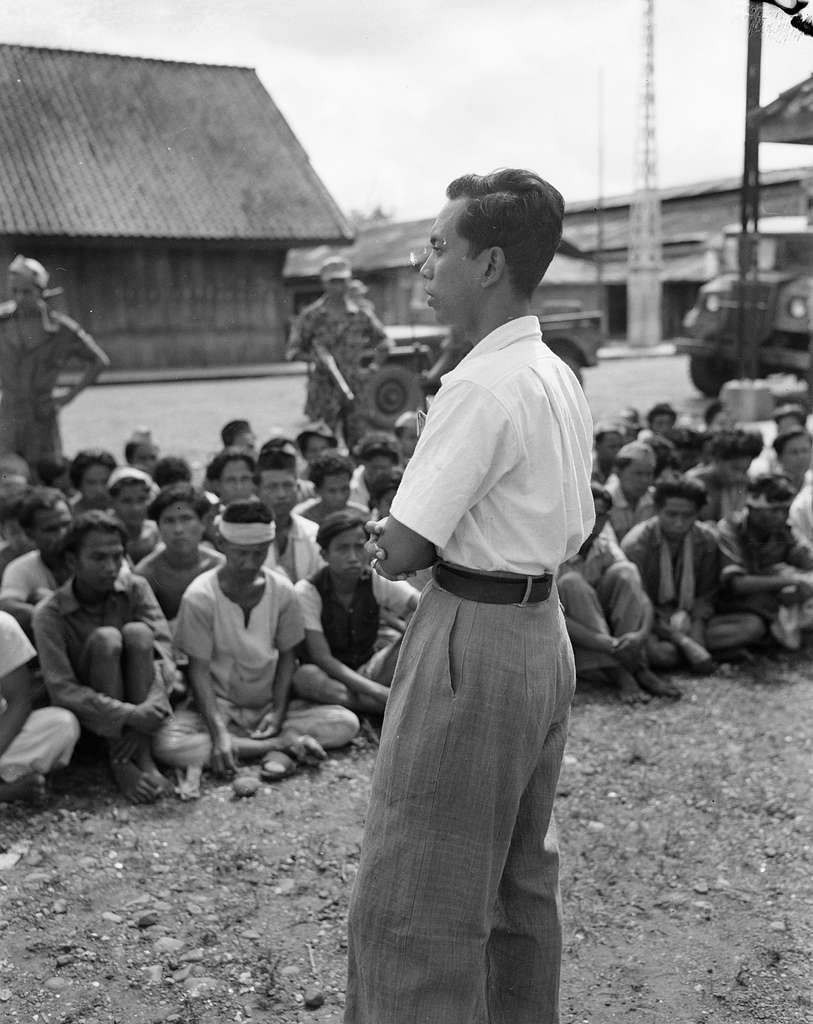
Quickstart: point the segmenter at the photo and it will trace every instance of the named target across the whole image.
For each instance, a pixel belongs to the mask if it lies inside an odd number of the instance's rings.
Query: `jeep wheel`
[[[711,398],[717,397],[723,384],[735,375],[735,369],[728,361],[714,356],[690,355],[689,372],[690,378],[695,387],[704,395]]]
[[[371,407],[370,418],[373,425],[384,428],[391,428],[398,417],[404,412],[424,408],[424,397],[417,375],[402,366],[392,365],[383,367],[374,373],[368,383],[368,389]]]

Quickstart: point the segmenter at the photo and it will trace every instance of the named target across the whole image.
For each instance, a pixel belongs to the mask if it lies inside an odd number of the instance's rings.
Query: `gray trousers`
[[[558,880],[558,846],[553,807],[575,681],[573,655],[555,589],[546,603],[524,607],[483,604],[459,599],[430,582],[405,635],[386,710],[359,868],[350,904],[345,1024],[557,1024],[561,949],[561,909]]]

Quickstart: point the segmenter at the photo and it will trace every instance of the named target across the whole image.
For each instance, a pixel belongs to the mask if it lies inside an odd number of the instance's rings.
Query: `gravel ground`
[[[562,1024],[604,1024],[635,1019],[645,1024],[688,1024],[694,1022],[797,1024],[813,1019],[810,985],[813,830],[811,799],[813,690],[808,652],[724,668],[702,681],[680,677],[684,698],[631,709],[595,686],[578,690],[556,808],[561,834],[565,935]],[[209,779],[197,804],[168,799],[154,807],[125,807],[99,765],[84,761],[57,779],[49,808],[35,813],[18,807],[0,807],[0,1021],[45,1024],[219,1024],[226,1021],[331,1022],[341,1021],[347,899],[354,876],[375,751],[374,732],[370,731],[322,766],[238,800],[228,784]]]

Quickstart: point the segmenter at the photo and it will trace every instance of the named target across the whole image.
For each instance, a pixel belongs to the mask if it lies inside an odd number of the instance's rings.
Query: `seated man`
[[[152,479],[143,471],[132,466],[122,466],[113,471],[108,482],[111,509],[124,526],[127,536],[125,552],[132,565],[139,562],[153,551],[159,542],[159,533],[155,522],[147,518],[147,507],[151,499],[153,487]]]
[[[19,523],[35,546],[34,550],[15,558],[5,569],[0,587],[0,609],[14,616],[28,636],[32,636],[32,614],[37,603],[55,591],[70,575],[62,550],[62,541],[73,521],[67,502],[61,491],[52,488],[36,487],[31,489],[22,501],[19,514]]]
[[[254,483],[255,463],[253,456],[243,449],[235,447],[226,447],[211,460],[206,469],[206,487],[216,494],[224,507],[234,501],[247,499],[255,493]]]
[[[310,464],[309,477],[315,488],[315,497],[300,503],[294,507],[293,512],[319,525],[331,513],[350,507],[361,513],[369,512],[366,508],[350,501],[350,482],[354,467],[352,460],[348,457],[332,451],[325,451]]]
[[[155,744],[156,756],[165,763],[195,770],[208,763],[217,774],[232,774],[239,759],[262,760],[262,777],[273,780],[294,770],[296,760],[325,757],[323,748],[343,747],[357,734],[358,718],[345,708],[307,705],[289,698],[295,663],[295,648],[304,638],[302,618],[292,582],[263,566],[275,532],[271,514],[257,498],[228,505],[218,521],[219,543],[225,562],[194,579],[182,598],[175,635],[176,646],[189,657],[189,674],[197,710],[179,710],[174,723],[160,734]]]
[[[38,801],[45,796],[45,776],[56,768],[67,766],[80,733],[79,725],[74,715],[66,709],[51,707],[32,710],[31,703],[32,684],[30,664],[36,652],[20,626],[10,615],[0,611],[0,803],[16,800]]]
[[[110,452],[99,448],[82,449],[74,456],[69,471],[71,483],[76,492],[71,502],[71,510],[74,517],[92,509],[107,510],[110,506],[108,487],[109,478],[116,467],[116,460]]]
[[[122,793],[133,802],[152,802],[165,791],[166,781],[156,767],[151,752],[151,739],[170,714],[168,694],[177,673],[170,655],[171,647],[167,623],[147,582],[136,574],[122,572],[126,535],[120,521],[110,514],[97,510],[76,517],[62,542],[70,578],[34,610],[33,630],[44,681],[53,704],[73,711],[83,727],[107,740],[112,772]]]
[[[620,544],[624,553],[638,568],[644,588],[655,608],[654,631],[646,646],[650,663],[659,668],[675,668],[686,661],[693,672],[701,674],[713,670],[713,661],[708,650],[735,646],[736,640],[729,636],[725,624],[713,625],[714,604],[719,580],[719,555],[715,530],[696,520],[706,501],[706,493],[699,481],[684,479],[660,481],[654,488],[655,516],[631,529]]]
[[[651,490],[657,461],[653,448],[644,442],[634,441],[623,446],[616,457],[615,474],[606,482],[606,487],[611,496],[612,502],[609,519],[618,541],[635,525],[651,517],[655,513]]]
[[[787,477],[792,485],[795,494],[799,493],[808,479],[810,479],[811,457],[813,453],[813,438],[805,428],[797,427],[792,427],[774,437],[772,447],[777,457],[777,466],[774,472]]]
[[[211,507],[204,494],[194,489],[191,484],[181,483],[163,488],[149,506],[149,516],[157,525],[162,544],[136,565],[134,571],[146,579],[157,599],[162,611],[170,624],[177,618],[182,596],[188,585],[201,574],[222,564],[224,559],[220,553],[202,543],[204,531],[204,521]]]
[[[419,437],[419,415],[423,415],[417,410],[411,410],[403,413],[398,416],[393,426],[393,431],[399,446],[402,466],[406,466],[413,454]]]
[[[372,432],[365,435],[359,443],[354,453],[359,463],[352,476],[350,500],[364,508],[369,508],[370,488],[378,477],[389,474],[393,468],[400,464],[400,452],[396,438],[385,432]]]
[[[261,454],[255,479],[260,499],[266,508],[273,516],[275,527],[275,538],[268,546],[266,567],[281,571],[294,583],[313,574],[323,565],[316,539],[317,525],[293,512],[297,499],[296,454],[286,448],[270,447]]]
[[[126,464],[141,470],[152,479],[160,453],[158,446],[153,442],[151,430],[145,426],[134,430],[129,440],[125,443],[124,454]]]
[[[53,453],[42,457],[37,460],[35,467],[36,477],[42,486],[55,488],[61,491],[66,498],[70,499],[75,493],[70,479],[70,469],[71,461],[65,455]]]
[[[296,437],[296,444],[302,457],[309,467],[317,457],[330,450],[335,450],[338,445],[338,439],[329,426],[322,419],[307,424]],[[311,478],[308,470],[306,476]]]
[[[642,441],[648,441],[651,435],[663,436],[677,424],[677,412],[669,402],[664,401],[655,404],[646,414],[647,427],[639,435],[638,439]]]
[[[763,444],[761,434],[737,430],[719,430],[711,436],[709,444],[709,463],[698,465],[686,472],[687,477],[702,482],[707,492],[707,503],[700,515],[700,519],[709,521],[715,524],[720,520],[743,508],[746,500],[746,487],[749,467],[753,459],[761,452]]]
[[[297,670],[293,684],[296,695],[315,701],[340,704],[358,712],[383,714],[400,646],[400,637],[376,652],[376,644],[383,615],[398,628],[398,620],[408,617],[417,607],[419,592],[404,581],[390,581],[370,571],[365,554],[365,516],[349,508],[329,515],[320,525],[317,539],[326,563],[325,567],[311,577],[295,584],[304,619],[306,663]]]
[[[653,607],[642,587],[638,570],[625,556],[606,527],[612,507],[612,499],[607,489],[594,482],[591,486],[595,507],[596,519],[593,529],[577,555],[561,565],[557,585],[575,658],[577,675],[610,674],[624,703],[647,702],[651,695],[679,697],[681,692],[672,684],[659,678],[650,670],[647,660],[647,646],[653,623]]]
[[[19,516],[27,493],[29,489],[27,484],[18,490],[0,497],[0,580],[2,580],[5,570],[10,563],[21,555],[33,550],[34,546],[28,536],[19,523]]]
[[[594,452],[591,479],[604,486],[615,470],[615,464],[618,454],[625,442],[625,433],[621,424],[610,421],[598,421],[594,427]]]
[[[786,609],[795,609],[795,614],[813,595],[810,572],[813,568],[813,546],[793,532],[788,522],[789,509],[794,496],[792,487],[786,478],[778,475],[765,475],[748,481],[746,507],[718,524],[718,536],[722,568],[717,610],[726,626],[735,635],[738,648],[762,639],[769,633],[784,646],[795,650],[800,643],[798,627],[789,631],[785,627]]]
[[[246,453],[254,459],[256,452],[256,437],[248,420],[239,419],[227,422],[221,430],[220,434],[223,448],[233,448]]]

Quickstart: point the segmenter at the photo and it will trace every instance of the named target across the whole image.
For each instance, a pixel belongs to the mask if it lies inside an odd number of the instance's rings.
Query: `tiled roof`
[[[409,266],[409,255],[411,251],[420,251],[428,244],[433,218],[401,222],[380,222],[359,228],[354,245],[341,250],[341,255],[350,262],[355,272],[363,275],[372,272]],[[288,278],[307,278],[317,276],[322,263],[326,257],[340,251],[330,246],[321,246],[313,249],[289,252],[283,275]],[[576,259],[582,255],[569,239],[563,238],[559,249],[560,253]]]
[[[271,241],[298,244],[350,241],[353,232],[313,169],[304,150],[252,69],[187,63],[0,44],[0,234],[51,236]]]
[[[757,117],[760,127],[760,141],[784,143],[809,144],[813,143],[813,75],[778,95],[774,101],[759,110]]]

